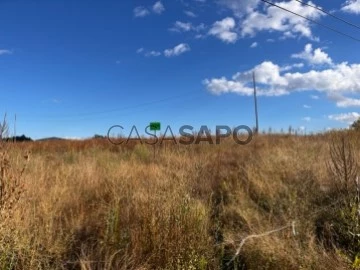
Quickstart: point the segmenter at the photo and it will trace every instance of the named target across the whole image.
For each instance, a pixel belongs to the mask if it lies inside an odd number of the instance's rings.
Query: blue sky
[[[251,74],[254,70],[258,83],[260,129],[286,130],[289,126],[310,131],[321,131],[328,128],[343,128],[359,116],[360,96],[360,63],[359,42],[340,35],[258,0],[199,0],[125,1],[15,0],[0,0],[0,72],[1,114],[7,113],[10,123],[17,114],[17,133],[37,138],[52,136],[75,138],[90,137],[96,134],[105,134],[110,126],[117,124],[123,125],[129,132],[132,125],[137,125],[141,131],[150,121],[160,121],[163,126],[170,125],[175,129],[181,125],[189,124],[197,128],[204,124],[213,127],[220,124],[234,126],[245,124],[251,126],[255,125],[251,80]],[[360,30],[335,20],[313,8],[304,5],[295,0],[283,1],[277,0],[277,4],[360,39]],[[335,15],[360,25],[360,1],[331,1],[317,0],[311,3],[330,11]]]

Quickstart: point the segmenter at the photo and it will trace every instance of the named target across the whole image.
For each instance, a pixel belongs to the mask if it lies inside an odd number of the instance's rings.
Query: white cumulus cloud
[[[345,2],[345,3],[341,9],[341,10],[349,13],[360,14],[360,0],[349,0]]]
[[[157,57],[161,55],[162,53],[158,51],[153,50],[149,51],[144,49],[145,48],[140,48],[138,49],[137,49],[136,53],[139,54],[141,54],[145,56],[146,57]]]
[[[251,12],[256,8],[260,1],[258,0],[240,0],[242,1],[236,0],[219,0],[218,3],[218,4],[229,9],[233,12],[235,16],[240,17]]]
[[[255,48],[259,45],[258,44],[257,42],[253,42],[250,46],[250,48]]]
[[[327,117],[331,120],[333,120],[349,124],[351,124],[360,118],[360,114],[356,112],[348,112],[350,113],[345,113],[330,115]]]
[[[179,32],[186,32],[193,31],[198,32],[204,30],[206,27],[203,23],[199,24],[200,25],[195,26],[191,23],[190,22],[186,22],[176,21],[173,27],[169,29],[170,31]]]
[[[304,51],[300,53],[294,54],[290,57],[295,58],[302,59],[308,62],[309,64],[314,65],[321,65],[326,64],[330,65],[332,64],[332,60],[327,53],[323,52],[320,48],[318,48],[314,50],[312,46],[312,44],[307,44],[304,49]]]
[[[238,38],[238,34],[234,31],[236,24],[234,19],[230,17],[227,17],[220,21],[216,21],[213,25],[211,29],[209,30],[209,34],[214,36],[218,38],[226,43],[235,43]]]
[[[329,98],[336,102],[337,107],[360,106],[360,99],[355,98],[360,95],[360,63],[350,64],[346,62],[332,65],[320,70],[311,70],[300,72],[294,71],[290,71],[270,61],[265,61],[249,70],[236,73],[229,79],[225,77],[205,79],[203,82],[209,91],[215,94],[220,94],[232,92],[242,95],[252,95],[252,73],[255,72],[256,77],[256,81],[258,85],[258,94],[264,96],[277,96],[291,94],[292,92],[307,91],[315,91],[326,94]],[[313,99],[319,99],[314,94]],[[350,94],[352,97],[345,97]]]
[[[311,28],[313,23],[301,17],[302,16],[313,20],[317,20],[325,15],[321,11],[295,0],[285,1],[273,1],[278,7],[269,5],[259,0],[215,0],[218,5],[233,12],[233,17],[237,18],[238,24],[232,17],[228,17],[221,21],[216,21],[211,29],[209,33],[228,43],[235,43],[241,37],[255,36],[260,32],[277,32],[281,34],[280,39],[284,39],[301,37],[305,37],[311,40],[320,40],[313,35]],[[285,10],[288,10],[300,15],[298,16]],[[310,0],[307,4],[315,6]]]
[[[194,12],[186,10],[185,12],[184,10],[184,14],[185,14],[190,17],[194,18],[198,16],[194,13]]]
[[[254,70],[256,72],[256,81],[262,85],[258,94],[269,96],[288,94],[293,91],[307,91],[314,90],[327,93],[349,93],[360,94],[360,64],[355,64],[341,63],[331,68],[319,71],[317,70],[312,70],[305,72],[289,72],[283,73],[278,65],[273,63],[270,61],[265,61],[251,70],[235,74],[231,80],[225,80],[217,81],[213,79],[209,80],[206,84],[209,90],[213,92],[235,92],[241,94],[249,94],[247,87],[243,88],[235,88],[231,87],[226,91],[222,91],[226,84],[229,86],[228,82],[232,82],[233,84],[245,86],[251,83],[252,80],[251,75]],[[222,86],[218,86],[221,82]]]
[[[147,57],[156,57],[161,55],[161,52],[157,51],[148,51],[150,52],[146,52],[145,55]]]
[[[150,14],[149,10],[142,6],[137,6],[139,7],[135,7],[133,11],[134,15],[134,17],[144,17]]]
[[[287,65],[280,67],[280,71],[287,71],[291,70],[295,68],[300,68],[304,67],[304,64],[302,63],[294,63],[296,64]]]
[[[154,13],[160,14],[164,12],[165,10],[165,8],[161,1],[157,1],[153,6],[152,9]]]
[[[334,101],[335,101],[337,106],[340,107],[344,108],[351,107],[360,107],[360,99],[356,98],[346,97],[340,94],[332,93],[330,95],[329,93],[329,98]]]
[[[180,55],[188,51],[190,51],[190,47],[189,45],[185,43],[181,43],[173,48],[164,50],[164,55],[167,57],[171,57]]]
[[[192,28],[192,24],[188,22],[189,23],[179,22],[181,21],[177,21],[174,24],[174,26],[168,30],[174,31],[181,32],[183,31],[184,32],[190,31]]]
[[[260,31],[273,31],[282,32],[285,38],[300,36],[303,36],[311,39],[315,39],[312,34],[310,22],[300,17],[280,9],[274,6],[266,6],[264,11],[254,10],[255,11],[248,12],[241,24],[241,32],[242,36],[255,36]],[[276,4],[281,7],[292,11],[303,16],[314,20],[319,18],[324,15],[318,10],[300,3],[294,0],[289,1],[277,2]],[[314,5],[310,0],[308,3]]]

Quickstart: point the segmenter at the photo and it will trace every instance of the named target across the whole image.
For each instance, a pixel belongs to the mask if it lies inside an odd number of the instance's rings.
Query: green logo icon
[[[159,122],[151,122],[150,125],[150,130],[153,131],[160,131],[161,127],[161,123]]]

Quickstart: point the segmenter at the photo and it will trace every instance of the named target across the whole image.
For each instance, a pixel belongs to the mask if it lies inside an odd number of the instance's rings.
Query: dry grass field
[[[154,161],[152,147],[135,143],[125,146],[114,146],[104,139],[78,141],[51,141],[1,144],[1,180],[0,269],[243,269],[352,269],[360,266],[359,192],[356,185],[357,164],[360,160],[360,136],[355,131],[308,136],[258,135],[249,145],[241,146],[227,139],[220,145],[201,144],[188,146],[168,144],[159,148]],[[240,243],[246,236],[251,236],[245,241],[239,250]]]

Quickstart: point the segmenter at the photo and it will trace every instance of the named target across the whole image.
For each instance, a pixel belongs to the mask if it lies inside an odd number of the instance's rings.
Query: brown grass
[[[27,159],[28,165],[23,174],[19,175],[24,191],[17,202],[12,215],[1,229],[0,269],[345,269],[351,266],[354,258],[350,258],[343,247],[325,245],[323,217],[332,209],[336,208],[336,186],[331,178],[326,165],[330,160],[329,144],[332,140],[332,134],[302,137],[273,135],[259,135],[250,145],[242,146],[226,141],[220,145],[199,145],[185,146],[169,144],[165,147],[159,148],[154,161],[152,147],[133,143],[129,146],[113,146],[105,140],[38,142],[11,144],[6,151],[11,166],[21,171],[24,165],[24,153],[31,152]],[[293,235],[291,228],[259,238],[249,239],[234,262],[229,263],[242,239],[250,234],[260,234],[294,222],[296,223],[296,235]],[[358,134],[350,132],[347,136],[354,146],[354,158],[360,159]]]

